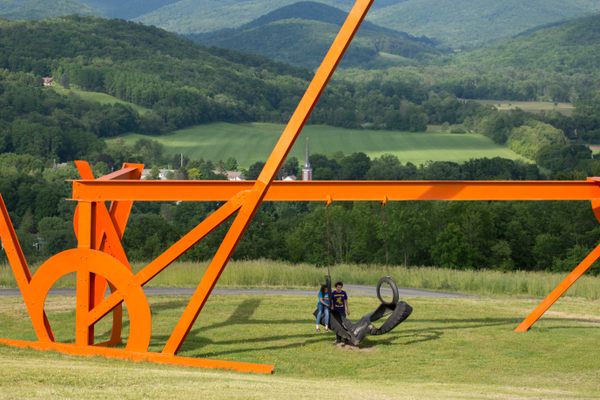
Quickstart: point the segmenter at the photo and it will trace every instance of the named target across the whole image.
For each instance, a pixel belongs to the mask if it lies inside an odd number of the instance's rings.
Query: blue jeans
[[[339,309],[337,310],[341,321],[343,325],[346,320],[346,316],[345,309]],[[336,332],[336,343],[340,343],[344,340],[343,339],[340,335],[339,336]]]
[[[324,316],[325,319],[324,324],[326,327],[329,327],[330,313],[330,311],[328,307],[320,303],[318,305],[317,304],[318,310],[316,318],[316,324],[320,324],[321,322],[321,318]]]

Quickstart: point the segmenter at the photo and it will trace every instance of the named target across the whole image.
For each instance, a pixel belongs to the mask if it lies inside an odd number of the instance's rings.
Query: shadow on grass
[[[201,325],[191,331],[181,350],[193,356],[214,357],[260,351],[290,349],[323,342],[333,341],[333,335],[316,335],[312,331],[311,318],[273,320],[257,319],[252,318],[262,303],[262,299],[246,299],[239,304],[225,320],[207,325]],[[443,337],[445,333],[458,330],[479,329],[505,325],[511,330],[521,322],[521,318],[438,318],[434,319],[409,319],[393,331],[381,336],[367,336],[361,344],[360,348],[366,349],[376,347],[384,347],[394,345],[401,345],[405,346],[437,340]],[[214,340],[203,335],[207,331],[229,326],[260,325],[286,325],[288,324],[307,324],[307,333],[299,334],[263,336],[262,337],[222,338],[225,340]],[[182,309],[186,304],[181,301],[169,301],[151,305],[154,311],[161,312],[173,309]],[[247,348],[224,349],[211,351],[205,353],[201,350],[209,345],[216,346],[232,346],[245,344],[252,345]],[[162,348],[170,336],[166,335],[152,335],[152,348]],[[598,321],[592,321],[578,318],[548,318],[547,320],[559,322],[577,322],[598,323]],[[581,328],[589,328],[594,326],[556,326],[542,328],[545,330]],[[124,321],[124,328],[128,326],[128,321]],[[251,328],[247,328],[243,332],[251,332]],[[422,328],[422,323],[430,325]]]

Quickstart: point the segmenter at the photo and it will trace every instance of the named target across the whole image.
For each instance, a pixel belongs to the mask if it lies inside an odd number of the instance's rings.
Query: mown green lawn
[[[271,376],[259,376],[109,360],[100,358],[82,359],[60,355],[0,347],[0,398],[158,398],[271,399],[275,398],[308,399],[333,396],[350,399],[447,398],[596,398],[600,387],[600,370],[598,362],[600,334],[600,302],[577,299],[564,299],[528,333],[516,333],[511,330],[533,308],[537,301],[504,297],[461,299],[407,299],[414,307],[414,314],[391,334],[369,338],[360,349],[339,348],[332,345],[333,335],[326,333],[315,333],[311,317],[315,299],[303,296],[238,296],[211,296],[182,350],[182,355],[276,364],[276,373]],[[154,320],[153,350],[160,350],[171,328],[181,314],[187,299],[176,297],[158,297],[151,300]],[[0,337],[32,338],[33,334],[25,310],[19,298],[0,298]],[[73,337],[73,297],[50,297],[46,305],[58,339],[70,341]],[[374,298],[354,297],[349,293],[353,318],[372,310],[378,304]],[[106,333],[106,324],[97,330]]]
[[[485,136],[476,134],[424,133],[393,131],[347,129],[318,125],[310,125],[305,127],[291,154],[301,160],[304,159],[305,144],[307,137],[310,142],[311,152],[331,155],[339,151],[347,154],[363,151],[371,157],[377,157],[387,153],[396,155],[403,163],[411,162],[417,165],[430,161],[451,161],[462,162],[473,158],[498,157],[517,159],[518,155],[506,147],[495,144]],[[233,124],[229,123],[213,123],[180,130],[171,134],[157,137],[137,134],[130,134],[108,141],[113,142],[121,140],[130,145],[140,138],[150,138],[163,144],[170,155],[182,153],[194,159],[225,160],[230,157],[236,158],[241,167],[247,167],[257,161],[265,161],[272,150],[284,127],[280,124],[262,123]]]

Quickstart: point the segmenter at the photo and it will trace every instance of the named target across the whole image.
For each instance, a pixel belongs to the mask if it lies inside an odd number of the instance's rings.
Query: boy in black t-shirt
[[[342,290],[344,284],[340,281],[335,283],[335,290],[331,294],[331,300],[332,308],[338,312],[341,318],[342,322],[344,322],[347,315],[350,316],[350,311],[348,305],[348,297],[345,291]],[[341,343],[343,338],[336,334],[336,344]]]

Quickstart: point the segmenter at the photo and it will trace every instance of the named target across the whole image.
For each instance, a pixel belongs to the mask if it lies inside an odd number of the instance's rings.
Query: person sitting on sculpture
[[[317,311],[316,322],[316,331],[320,333],[320,325],[323,319],[323,323],[325,327],[325,331],[329,331],[330,317],[330,295],[328,289],[326,285],[321,285],[318,295]]]
[[[348,305],[348,297],[346,292],[342,290],[343,286],[343,282],[339,281],[335,283],[335,289],[332,293],[330,297],[331,297],[332,309],[337,312],[340,317],[342,324],[346,321],[346,317],[350,315],[350,311]],[[335,344],[339,344],[342,343],[342,337],[336,333],[336,339]]]

